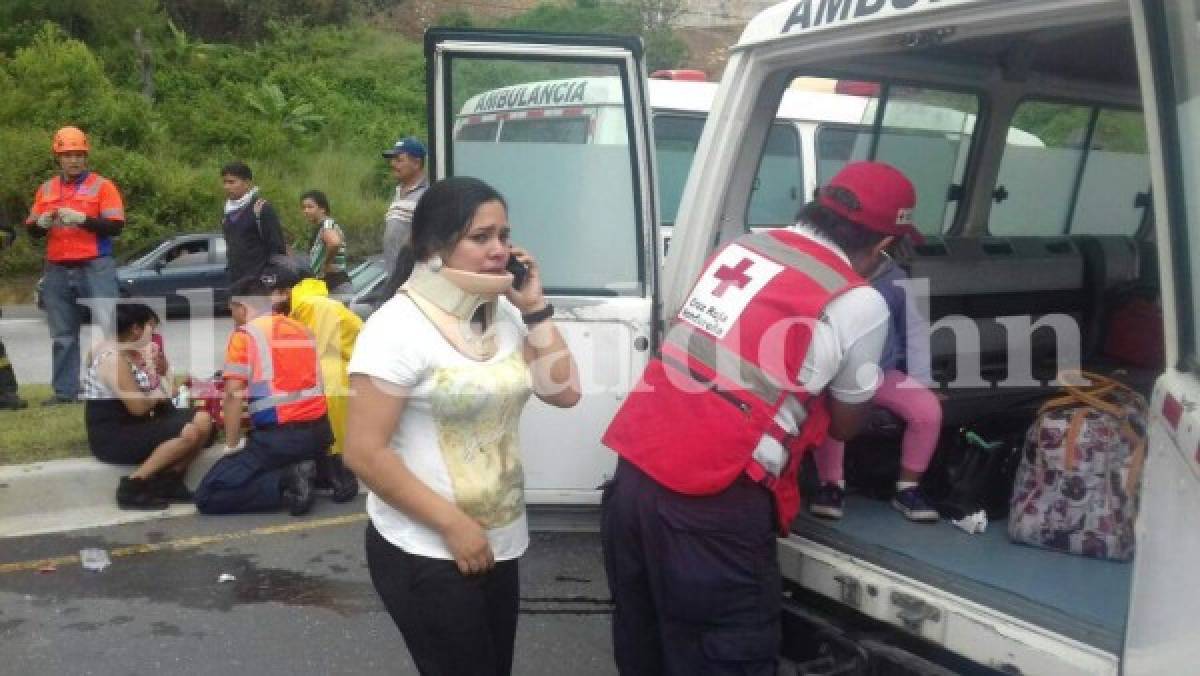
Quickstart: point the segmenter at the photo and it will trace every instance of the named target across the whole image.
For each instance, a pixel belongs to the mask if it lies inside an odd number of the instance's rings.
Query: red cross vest
[[[659,356],[652,359],[604,435],[602,442],[668,489],[687,495],[710,495],[722,491],[744,473],[773,490],[781,532],[785,532],[799,509],[798,470],[804,451],[824,439],[830,421],[823,398],[805,390],[797,381],[816,326],[826,305],[844,291],[865,284],[845,260],[825,246],[793,231],[779,230],[742,236],[722,248],[711,258],[664,338]],[[755,451],[766,434],[777,439],[787,452],[782,466],[772,473],[756,460]],[[776,416],[790,395],[804,407],[795,435],[782,429]]]

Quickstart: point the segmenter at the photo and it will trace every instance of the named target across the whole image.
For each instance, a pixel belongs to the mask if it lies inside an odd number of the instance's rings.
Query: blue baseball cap
[[[385,158],[391,158],[402,153],[417,159],[424,159],[426,155],[426,147],[421,141],[414,137],[407,137],[399,140],[389,149],[384,151],[381,155]]]

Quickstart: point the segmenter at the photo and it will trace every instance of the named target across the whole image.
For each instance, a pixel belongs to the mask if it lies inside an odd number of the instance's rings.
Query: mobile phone
[[[509,259],[506,265],[506,270],[513,275],[512,289],[519,290],[523,287],[527,280],[529,271],[527,266],[516,259],[516,257],[510,255]]]

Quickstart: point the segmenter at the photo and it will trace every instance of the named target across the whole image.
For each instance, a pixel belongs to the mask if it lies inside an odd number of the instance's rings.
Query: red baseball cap
[[[887,235],[907,236],[919,244],[925,240],[914,226],[912,217],[916,202],[916,193],[912,184],[896,167],[880,162],[860,161],[848,164],[831,179],[829,183],[818,191],[818,203],[843,217],[872,231]]]

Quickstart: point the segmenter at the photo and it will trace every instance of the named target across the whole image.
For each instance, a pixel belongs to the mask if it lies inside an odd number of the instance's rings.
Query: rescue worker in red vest
[[[47,243],[42,294],[52,338],[52,381],[54,396],[44,406],[78,401],[80,364],[79,334],[82,317],[82,299],[115,299],[117,295],[116,267],[112,257],[112,238],[118,235],[124,226],[125,216],[121,195],[113,182],[88,169],[89,141],[80,129],[68,126],[58,130],[53,137],[52,148],[62,172],[42,184],[37,191],[26,224],[32,237],[47,237]],[[95,325],[112,328],[114,301],[93,302],[87,303]]]
[[[726,244],[708,261],[681,310],[669,326],[662,347],[610,425],[602,441],[620,455],[616,472],[603,497],[602,537],[607,574],[615,605],[613,623],[615,660],[622,675],[775,674],[781,639],[781,582],[776,555],[776,535],[786,532],[799,507],[798,470],[803,452],[829,435],[845,440],[855,435],[879,380],[878,364],[888,329],[888,311],[880,294],[862,281],[883,261],[883,252],[898,236],[918,236],[911,223],[916,194],[911,183],[895,168],[875,161],[848,164],[800,212],[796,227],[746,235]]]
[[[261,273],[238,281],[231,288],[231,311],[237,327],[228,343],[224,368],[225,395],[223,404],[226,454],[209,470],[194,493],[198,511],[211,514],[275,510],[285,505],[293,516],[304,514],[312,507],[315,459],[334,443],[320,374],[319,357],[313,336],[303,325],[287,316],[290,309],[290,290],[300,279],[287,266],[268,264]],[[248,409],[251,428],[244,440],[241,435],[241,414],[243,402]]]

